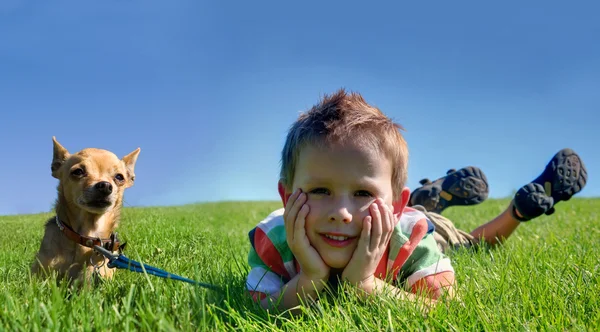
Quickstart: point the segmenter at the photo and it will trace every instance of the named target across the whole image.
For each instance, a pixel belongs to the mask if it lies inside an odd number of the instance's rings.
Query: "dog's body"
[[[140,149],[137,149],[121,159],[109,151],[91,148],[82,150],[72,155],[53,138],[54,154],[51,168],[53,177],[59,179],[58,194],[55,206],[56,215],[46,222],[44,236],[32,267],[32,273],[36,275],[57,272],[59,279],[80,280],[88,280],[93,274],[94,266],[101,267],[97,270],[101,276],[111,278],[114,270],[106,267],[107,260],[93,251],[93,245],[100,245],[112,251],[117,249],[120,244],[113,233],[119,223],[124,190],[132,186],[135,178],[134,169]]]

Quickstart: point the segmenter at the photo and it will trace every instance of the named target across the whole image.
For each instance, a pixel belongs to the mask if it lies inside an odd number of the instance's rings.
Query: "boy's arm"
[[[411,288],[412,293],[419,294],[423,294],[436,300],[445,295],[450,299],[454,298],[455,292],[454,294],[455,276],[453,271],[446,271],[436,274],[427,276],[415,282]]]
[[[450,296],[453,296],[453,285],[455,281],[453,269],[450,271],[444,271],[426,275],[422,278],[418,279],[412,284],[411,289],[412,293],[418,294],[434,299],[438,299],[444,291],[448,291]],[[414,225],[408,241],[400,248],[399,253],[393,265],[395,267],[401,267],[407,262],[408,258],[415,250],[417,246],[429,234],[428,225],[426,219],[420,219]],[[420,260],[425,260],[427,256],[432,257],[441,258],[441,253],[436,245],[434,246],[429,246],[427,250],[421,254]],[[429,235],[425,241],[432,242],[432,237]]]
[[[262,308],[266,309],[287,310],[298,306],[303,303],[311,302],[317,299],[318,293],[322,291],[325,286],[325,282],[321,280],[315,280],[310,278],[302,273],[299,273],[294,277],[277,292],[263,298],[260,303]],[[295,313],[298,309],[294,309],[290,312]]]
[[[329,268],[322,260],[316,249],[311,246],[305,231],[305,219],[309,211],[309,206],[305,204],[307,197],[301,190],[296,190],[288,200],[283,215],[278,221],[280,228],[272,228],[269,232],[279,245],[275,247],[269,236],[257,236],[251,239],[252,245],[249,257],[249,263],[254,268],[250,272],[247,283],[250,291],[255,300],[260,299],[260,303],[263,308],[276,308],[285,310],[297,306],[306,299],[316,299],[319,292],[323,290],[329,275]],[[292,257],[297,260],[300,269],[299,273],[290,273],[281,257],[281,251],[287,252],[285,256]],[[282,284],[282,275],[287,275],[288,283]],[[285,231],[277,237],[274,233]],[[259,248],[260,253],[255,248]]]
[[[249,257],[249,261],[252,268],[247,277],[246,282],[247,290],[255,302],[259,302],[262,308],[266,309],[287,310],[304,303],[316,300],[317,296],[324,288],[326,278],[322,277],[315,277],[311,278],[301,271],[285,284],[283,280],[283,276],[270,269],[260,258],[252,248]],[[282,266],[275,269],[280,270]]]
[[[430,300],[429,304],[435,304],[440,297],[446,293],[450,299],[454,296],[454,286],[455,280],[454,271],[449,260],[440,252],[434,239],[429,233],[427,222],[425,219],[421,219],[415,223],[408,240],[401,246],[393,264],[393,270],[404,268],[404,273],[410,273],[407,280],[409,285],[408,290],[404,290],[377,278],[372,292],[388,292],[399,298],[404,299],[415,300],[421,297]],[[408,257],[412,257],[409,262]]]
[[[454,285],[455,281],[453,272],[449,271],[445,271],[437,274],[424,277],[413,284],[410,293],[386,282],[378,278],[375,279],[375,287],[371,292],[378,293],[391,291],[392,294],[402,299],[417,299],[419,296],[436,300],[446,293],[450,299],[454,296]]]
[[[416,282],[411,289],[412,292],[408,292],[384,281],[384,280],[377,278],[375,279],[374,288],[370,293],[375,295],[388,294],[400,300],[426,304],[426,307],[432,307],[437,305],[439,298],[446,292],[449,298],[454,298],[454,292],[453,288],[454,282],[454,273],[448,271],[425,277]]]

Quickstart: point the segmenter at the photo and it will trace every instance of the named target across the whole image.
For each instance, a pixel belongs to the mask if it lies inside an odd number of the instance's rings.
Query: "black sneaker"
[[[427,179],[419,181],[422,186],[412,191],[408,206],[420,205],[430,212],[440,213],[448,207],[458,205],[472,205],[481,203],[487,198],[489,191],[487,179],[484,173],[478,167],[470,166],[461,169],[457,171],[452,169],[448,171],[446,176],[438,179],[432,182]]]
[[[547,196],[545,192],[544,187],[537,183],[529,183],[518,190],[513,199],[512,214],[514,218],[522,222],[526,222],[543,214],[551,215],[554,211],[554,200],[551,196]],[[517,209],[519,213],[516,213]]]
[[[554,205],[561,201],[567,201],[574,195],[582,190],[587,181],[587,171],[585,166],[578,154],[571,149],[566,148],[557,152],[547,165],[544,171],[532,182],[540,184],[544,188],[546,195],[551,196],[554,200]]]
[[[587,181],[587,170],[579,155],[571,149],[565,148],[556,153],[546,166],[543,172],[531,183],[526,185],[520,189],[515,196],[513,202],[513,216],[520,221],[527,221],[543,214],[551,215],[555,211],[554,206],[561,201],[567,201],[574,195],[582,190]],[[521,219],[514,211],[515,207],[523,217]]]

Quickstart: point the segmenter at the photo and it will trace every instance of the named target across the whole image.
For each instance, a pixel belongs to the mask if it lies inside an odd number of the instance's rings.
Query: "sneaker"
[[[565,148],[556,153],[546,166],[543,172],[531,183],[524,186],[516,193],[513,202],[513,210],[516,208],[523,217],[519,218],[517,214],[513,212],[513,216],[518,220],[523,221],[527,221],[543,214],[551,215],[555,211],[554,206],[561,201],[567,201],[574,195],[582,190],[587,181],[587,170],[579,155],[571,149]]]
[[[546,194],[543,186],[537,183],[529,183],[518,190],[513,199],[512,212],[513,217],[521,222],[525,222],[544,214],[551,215],[554,211],[554,199]]]
[[[478,167],[470,166],[461,169],[457,171],[452,169],[447,172],[447,175],[432,182],[428,179],[424,179],[419,182],[422,186],[412,191],[408,206],[420,205],[430,212],[440,213],[445,209],[451,206],[462,205],[472,205],[481,203],[487,198],[489,191],[487,179],[483,172]]]
[[[532,182],[540,184],[544,188],[546,195],[551,196],[554,200],[554,205],[561,201],[567,201],[574,195],[582,190],[587,181],[587,169],[578,154],[571,149],[566,148],[557,152],[547,165],[544,171]]]

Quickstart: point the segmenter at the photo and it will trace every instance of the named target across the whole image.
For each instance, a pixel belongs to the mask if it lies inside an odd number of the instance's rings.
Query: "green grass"
[[[42,224],[51,214],[0,217],[0,330],[152,330],[303,330],[319,331],[340,330],[474,330],[478,331],[555,330],[600,330],[600,227],[598,223],[599,199],[574,199],[559,204],[554,215],[541,217],[519,227],[505,245],[489,251],[451,253],[457,276],[458,290],[462,300],[440,305],[424,317],[413,304],[382,298],[372,301],[362,301],[347,295],[327,297],[298,317],[270,314],[256,307],[244,294],[244,284],[247,271],[246,258],[248,246],[247,233],[258,221],[280,205],[276,202],[233,202],[159,208],[125,208],[119,233],[128,243],[126,253],[129,257],[186,277],[223,286],[227,294],[220,294],[185,283],[119,270],[113,280],[103,283],[93,292],[74,292],[62,285],[30,279],[29,268],[42,236]],[[500,213],[508,200],[489,200],[480,205],[448,209],[446,215],[461,228],[469,230]]]

